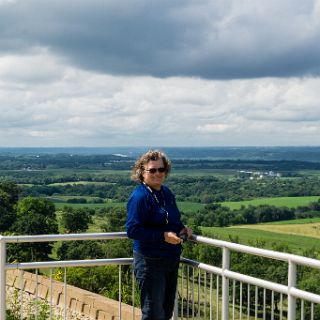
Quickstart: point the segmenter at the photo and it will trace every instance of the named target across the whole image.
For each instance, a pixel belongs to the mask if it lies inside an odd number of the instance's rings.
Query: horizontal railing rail
[[[181,258],[183,264],[215,275],[221,277],[221,319],[225,320],[229,319],[230,307],[230,280],[239,281],[241,289],[244,283],[248,285],[259,287],[272,292],[272,297],[274,292],[287,296],[287,319],[292,320],[296,320],[297,299],[304,300],[313,303],[320,304],[320,295],[302,290],[296,288],[297,276],[297,265],[320,269],[320,261],[315,259],[308,258],[292,254],[263,249],[200,236],[194,235],[192,241],[216,247],[221,248],[222,252],[222,263],[221,267],[214,266],[188,259]],[[6,314],[6,270],[21,269],[34,269],[66,267],[89,267],[114,264],[123,265],[127,265],[132,264],[132,258],[103,259],[85,260],[53,261],[35,262],[7,263],[6,258],[6,243],[13,243],[67,241],[90,240],[102,240],[123,239],[127,238],[125,231],[110,233],[65,234],[53,235],[13,236],[0,236],[0,320],[5,320]],[[243,253],[286,262],[288,265],[288,281],[287,285],[261,279],[236,272],[230,270],[230,257],[232,252]],[[240,292],[240,299],[242,302],[242,296]],[[242,317],[240,310],[240,320]]]
[[[41,242],[64,241],[90,240],[104,240],[119,239],[123,239],[127,238],[126,232],[114,232],[112,233],[91,233],[69,234],[57,234],[35,235],[22,235],[4,236],[0,236],[0,242],[11,243]]]
[[[133,258],[118,258],[114,259],[104,259],[84,260],[80,260],[58,261],[34,262],[24,263],[18,263],[6,264],[6,269],[9,270],[18,269],[22,270],[29,269],[43,269],[64,267],[91,267],[95,266],[114,265],[114,264],[121,265],[129,265],[133,263]]]
[[[193,235],[193,240],[199,243],[202,243],[217,247],[224,248],[232,251],[254,255],[277,260],[281,261],[292,262],[300,265],[307,266],[314,268],[320,269],[320,260],[309,258],[302,256],[281,252],[253,247],[239,244],[220,240],[210,238],[197,235]]]

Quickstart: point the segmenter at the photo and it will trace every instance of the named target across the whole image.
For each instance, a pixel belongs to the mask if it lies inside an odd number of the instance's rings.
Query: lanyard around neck
[[[160,207],[164,207],[166,206],[164,194],[162,190],[160,191],[161,193],[163,205],[162,206],[156,194],[149,185],[147,185],[144,181],[143,183],[144,185],[147,189],[152,195],[155,200]]]
[[[163,206],[160,202],[157,196],[150,186],[148,186],[144,181],[143,184],[149,192],[150,192],[154,199],[162,210],[166,213],[166,224],[168,224],[168,222],[169,214],[165,207],[166,205],[164,195],[162,190],[160,191],[161,193],[162,198],[163,202]]]

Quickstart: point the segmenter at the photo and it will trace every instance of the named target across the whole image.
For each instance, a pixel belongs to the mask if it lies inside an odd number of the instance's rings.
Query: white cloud
[[[118,77],[75,69],[47,54],[46,59],[49,66],[48,77],[43,76],[44,82],[31,81],[25,76],[7,83],[2,81],[0,91],[1,126],[0,145],[59,146],[85,145],[89,146],[158,144],[163,145],[240,145],[247,144],[276,145],[281,142],[289,145],[294,144],[293,136],[299,135],[298,144],[317,144],[320,131],[320,112],[318,106],[320,99],[319,78],[297,78],[283,79],[271,78],[244,80],[220,81],[178,77],[163,79],[148,77]],[[14,61],[23,70],[28,67],[30,60],[39,59],[37,55],[33,57],[6,57],[7,61]],[[15,79],[6,68],[0,66],[0,70],[7,70],[10,79]]]
[[[55,58],[47,52],[47,50],[38,48],[40,49],[35,49],[33,53],[28,55],[24,55],[22,60],[21,55],[11,55],[7,54],[0,57],[0,82],[10,83],[15,86],[28,83],[29,85],[46,82],[54,81],[60,75],[62,70],[57,69],[60,67],[56,57]]]
[[[133,5],[128,2],[91,0],[87,1],[6,1],[0,1],[0,146],[93,146],[128,145],[318,145],[320,132],[320,101],[319,80],[320,64],[319,27],[320,1],[249,1],[172,1],[154,2],[139,0]]]
[[[198,131],[208,133],[219,133],[224,132],[231,128],[233,126],[226,124],[217,123],[211,124],[210,123],[202,126],[198,126],[197,129]]]
[[[13,3],[17,1],[18,0],[0,0],[0,5],[8,4],[9,3]]]

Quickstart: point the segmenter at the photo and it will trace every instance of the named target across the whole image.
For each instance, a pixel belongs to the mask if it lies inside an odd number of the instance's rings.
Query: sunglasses
[[[161,168],[157,168],[145,169],[145,171],[150,172],[151,174],[155,174],[158,170],[159,173],[163,173],[167,170],[163,167],[159,167]]]

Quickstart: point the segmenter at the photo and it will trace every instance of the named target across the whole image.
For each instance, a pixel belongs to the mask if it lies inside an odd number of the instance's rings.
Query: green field
[[[304,219],[266,223],[264,224],[238,226],[222,228],[216,227],[201,227],[203,235],[217,239],[228,241],[232,241],[248,245],[261,247],[261,242],[265,248],[279,250],[279,246],[283,245],[284,251],[289,251],[298,254],[302,254],[314,248],[320,248],[320,238],[316,238],[311,236],[306,236],[311,234],[310,230],[314,229],[318,222],[320,224],[320,218],[307,218],[309,219]],[[84,207],[98,209],[113,206],[117,206],[125,208],[126,204],[125,202],[107,202],[100,204],[86,203],[88,204],[73,204],[56,202],[54,206],[58,209],[66,205],[78,208]],[[184,212],[194,212],[202,208],[205,205],[191,202],[178,202],[179,209]],[[96,216],[94,218],[94,223],[89,228],[88,232],[101,232],[100,225],[104,223],[104,218]],[[286,230],[291,225],[295,225],[300,229],[299,234],[291,234],[287,232],[292,232],[290,229]],[[275,230],[278,225],[279,230]],[[310,197],[308,197],[308,201],[310,202]],[[285,229],[281,231],[280,227]]]
[[[73,196],[65,195],[58,195],[56,196],[46,197],[47,199],[52,201],[55,202],[64,202],[70,199],[84,199],[88,201],[89,202],[94,200],[95,199],[100,199],[100,198],[92,196],[83,196],[71,195]]]
[[[221,202],[222,206],[228,207],[233,210],[239,209],[242,205],[247,206],[271,205],[280,207],[285,206],[291,208],[295,208],[299,206],[307,205],[311,202],[317,202],[320,196],[307,196],[305,197],[285,197],[263,198],[245,201],[229,202]],[[89,202],[95,198],[93,197],[67,196],[56,196],[50,198],[55,204],[57,208],[67,205],[75,207],[82,207],[97,208],[115,206],[124,206],[127,204],[124,202],[117,202],[107,201],[104,203],[91,203]],[[194,202],[177,202],[179,209],[183,212],[196,212],[204,207],[205,205],[200,203]],[[82,204],[74,203],[63,203],[72,198],[85,198],[89,203]]]
[[[251,205],[253,206],[266,205],[271,205],[281,207],[281,206],[285,206],[291,208],[295,208],[299,206],[302,206],[307,205],[311,202],[319,201],[317,200],[320,199],[320,196],[305,196],[303,197],[282,197],[266,198],[262,198],[244,201],[229,202],[227,201],[222,203],[223,206],[228,207],[231,209],[239,209],[243,204],[243,206],[247,206]]]
[[[114,202],[96,203],[74,203],[58,202],[54,202],[54,204],[57,210],[64,207],[65,206],[69,206],[75,208],[82,208],[97,209],[111,207],[124,207],[125,205],[125,203],[121,202]]]
[[[264,243],[264,248],[279,250],[279,246],[283,246],[286,252],[288,251],[297,254],[302,254],[309,250],[320,248],[320,239],[306,236],[286,234],[262,230],[255,230],[254,227],[250,228],[243,227],[239,228],[235,227],[228,227],[224,228],[214,227],[201,227],[204,236],[206,236],[222,240],[235,242],[246,245],[261,247],[258,242]]]
[[[227,178],[234,177],[237,175],[237,170],[233,169],[185,169],[181,169],[173,168],[171,172],[169,178],[172,174],[172,176],[190,176],[194,177],[209,176],[214,176]]]
[[[192,202],[179,202],[178,200],[177,205],[180,211],[185,212],[196,212],[204,207],[204,204]]]
[[[299,225],[315,223],[320,223],[320,217],[313,217],[315,218],[310,218],[298,219],[282,221],[276,221],[272,222],[262,223],[259,225],[292,225],[299,224]]]
[[[60,202],[54,201],[58,199],[57,198],[57,197],[50,199],[53,201],[56,208],[59,209],[65,206],[70,206],[76,208],[81,208],[85,207],[93,209],[97,209],[101,208],[112,207],[116,206],[117,207],[126,207],[126,202],[115,202],[109,201],[102,203],[74,203]],[[199,203],[189,202],[177,202],[177,204],[179,208],[182,212],[195,212],[200,209],[205,205]],[[79,198],[81,197],[74,196],[70,196],[60,197],[59,195],[59,200],[64,201],[71,198]],[[89,197],[83,197],[90,201]]]
[[[55,186],[72,185],[86,185],[90,184],[95,185],[112,185],[116,183],[105,182],[91,181],[74,181],[72,182],[68,182],[56,183],[48,184],[48,186]]]

